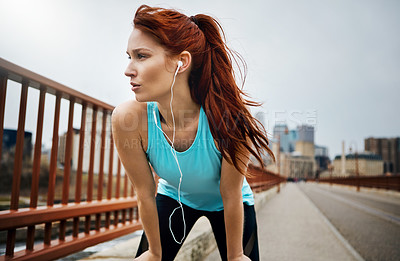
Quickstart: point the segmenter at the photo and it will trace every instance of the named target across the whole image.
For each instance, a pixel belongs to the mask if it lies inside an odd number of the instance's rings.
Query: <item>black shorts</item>
[[[161,244],[162,248],[162,260],[165,261],[174,260],[181,246],[181,244],[176,243],[169,229],[169,217],[174,209],[179,206],[179,203],[175,200],[165,195],[157,194],[156,201],[159,220]],[[210,222],[216,240],[220,255],[222,260],[227,260],[226,236],[224,218],[224,211],[205,211],[197,210],[182,204],[183,208],[186,225],[186,231],[185,238],[190,231],[197,220],[203,216],[207,217]],[[252,261],[259,261],[259,255],[256,218],[254,207],[244,204],[244,218],[243,241],[244,254],[249,257]],[[184,229],[182,221],[182,213],[180,209],[177,209],[174,214],[171,221],[171,228],[174,233],[175,237],[178,241],[183,237]],[[136,256],[137,257],[148,250],[148,243],[145,233],[143,233]]]

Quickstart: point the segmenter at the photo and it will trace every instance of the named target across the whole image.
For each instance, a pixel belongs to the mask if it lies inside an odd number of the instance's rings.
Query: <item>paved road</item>
[[[346,187],[332,186],[320,184],[299,184],[299,188],[304,192],[356,251],[366,260],[400,260],[400,197],[395,195],[369,192],[357,192],[353,189]]]
[[[257,212],[260,254],[261,261],[321,261],[344,261],[363,260],[354,249],[341,238],[333,227],[303,192],[299,188],[299,184],[289,183],[283,186],[280,193],[276,195],[259,207]],[[220,260],[217,250],[204,260],[209,261]]]

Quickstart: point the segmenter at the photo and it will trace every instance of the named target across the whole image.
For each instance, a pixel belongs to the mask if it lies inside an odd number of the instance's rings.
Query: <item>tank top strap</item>
[[[147,111],[148,129],[148,134],[147,141],[148,141],[146,153],[147,155],[153,145],[156,133],[155,127],[156,128],[155,122],[154,111],[155,107],[155,103],[153,102],[147,102]]]

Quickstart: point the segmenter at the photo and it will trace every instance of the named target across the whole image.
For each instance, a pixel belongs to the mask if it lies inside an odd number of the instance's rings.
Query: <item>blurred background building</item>
[[[384,174],[383,162],[381,156],[372,153],[366,152],[362,152],[360,153],[353,153],[345,155],[345,176],[375,176]],[[334,176],[342,176],[342,156],[338,154],[335,158],[333,162],[334,172]]]
[[[14,158],[15,149],[17,137],[17,130],[8,129],[4,129],[3,132],[2,153],[2,161],[6,161],[10,159],[13,160]],[[33,150],[32,141],[32,133],[30,132],[25,131],[24,134],[23,158],[23,160],[32,160],[32,148]]]
[[[392,138],[378,138],[368,137],[364,141],[365,150],[373,153],[382,157],[383,163],[383,173],[400,174],[400,137]]]

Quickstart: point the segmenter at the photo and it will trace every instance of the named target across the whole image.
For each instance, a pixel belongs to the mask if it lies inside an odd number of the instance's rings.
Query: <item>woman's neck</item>
[[[194,102],[191,96],[190,92],[189,87],[185,88],[179,88],[178,86],[174,86],[174,95],[172,103],[172,109],[174,117],[175,124],[175,128],[180,129],[184,128],[189,125],[195,120],[197,119],[200,111],[200,105]],[[164,119],[166,124],[170,127],[174,126],[173,125],[173,120],[171,111],[170,107],[171,95],[162,100],[157,101],[159,111]]]

